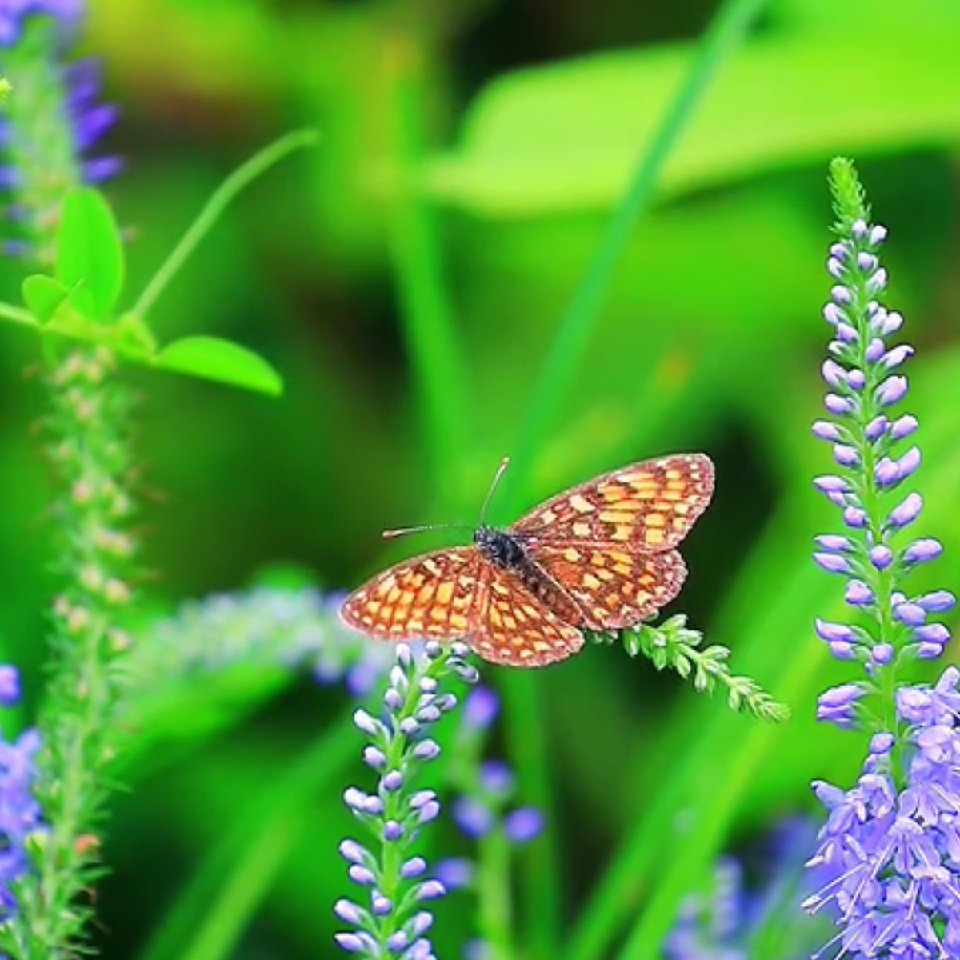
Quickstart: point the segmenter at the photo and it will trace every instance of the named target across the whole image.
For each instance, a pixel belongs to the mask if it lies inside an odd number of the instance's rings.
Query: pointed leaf
[[[90,188],[81,188],[70,193],[64,201],[57,240],[56,259],[56,277],[65,287],[78,289],[70,296],[76,307],[90,319],[107,320],[116,306],[122,288],[124,269],[124,257],[120,233],[110,206],[98,192]]]
[[[279,375],[269,363],[253,352],[230,341],[208,336],[192,336],[175,341],[160,350],[157,360],[158,365],[166,369],[219,381],[276,396],[282,392],[282,381]]]
[[[55,279],[49,276],[41,274],[34,274],[25,278],[22,284],[22,294],[24,303],[41,325],[47,324],[59,308],[65,303],[69,296],[69,291]]]

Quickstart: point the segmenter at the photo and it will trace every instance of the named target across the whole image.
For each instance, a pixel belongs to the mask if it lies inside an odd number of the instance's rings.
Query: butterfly
[[[676,548],[709,503],[715,479],[711,460],[704,454],[679,454],[638,462],[604,474],[557,495],[535,507],[509,528],[499,529],[485,524],[486,502],[471,545],[429,552],[388,568],[347,596],[340,613],[346,624],[376,638],[396,641],[413,638],[464,639],[486,661],[521,667],[541,667],[575,654],[584,644],[583,630],[613,630],[638,624],[676,596],[686,578],[686,567]],[[490,493],[508,462],[504,460]]]

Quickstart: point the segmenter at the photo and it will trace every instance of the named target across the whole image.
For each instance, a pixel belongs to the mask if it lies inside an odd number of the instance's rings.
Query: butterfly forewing
[[[658,553],[642,553],[617,546],[565,545],[544,542],[530,550],[531,555],[576,603],[580,610],[581,625],[592,630],[617,629],[636,624],[650,616],[676,596],[686,576],[686,567],[680,555],[674,550]]]
[[[669,551],[683,539],[709,502],[713,489],[713,469],[710,459],[700,454],[683,454],[639,462],[608,473],[556,496],[530,511],[513,526],[512,531],[533,542],[575,542],[614,546],[646,552]]]
[[[341,616],[347,624],[375,637],[397,640],[412,638],[454,638],[468,635],[474,623],[480,591],[488,570],[475,548],[465,547],[438,551],[422,555],[389,568],[353,592],[341,607]]]
[[[577,615],[576,607],[568,597],[558,596],[558,612],[534,595],[514,572],[490,565],[490,573],[477,606],[475,627],[467,639],[482,658],[496,663],[525,667],[543,666],[565,658],[577,652],[584,643],[582,632],[560,614],[559,610],[572,617]]]

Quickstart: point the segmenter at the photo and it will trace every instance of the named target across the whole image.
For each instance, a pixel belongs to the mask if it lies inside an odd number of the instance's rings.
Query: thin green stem
[[[609,222],[606,232],[560,322],[559,329],[533,388],[533,393],[514,448],[515,468],[505,480],[510,492],[506,496],[511,506],[516,507],[533,462],[533,455],[563,395],[570,386],[582,353],[599,318],[618,261],[640,216],[650,202],[660,170],[693,114],[701,98],[723,63],[736,52],[753,20],[766,4],[766,0],[727,0],[720,7],[698,47],[685,77],[638,162],[630,186]]]
[[[6,303],[0,302],[0,318],[22,325],[36,329],[40,329],[40,324],[33,315],[27,310]]]
[[[179,895],[146,947],[139,954],[141,960],[221,960],[234,954],[241,935],[267,893],[306,819],[311,815],[314,799],[324,786],[338,782],[356,754],[355,728],[346,722],[321,735],[283,775],[246,806],[221,843],[212,852]]]
[[[436,219],[418,189],[418,176],[427,154],[423,112],[424,90],[420,54],[415,41],[400,34],[390,52],[391,79],[392,163],[395,173],[389,221],[389,242],[406,341],[411,354],[420,418],[429,439],[434,490],[457,489],[460,484],[447,482],[463,468],[465,456],[473,437],[468,411],[466,366],[445,287]]]
[[[295,150],[316,144],[318,137],[313,130],[300,130],[288,134],[261,150],[235,170],[213,193],[195,220],[161,266],[138,298],[131,311],[136,316],[145,316],[209,230],[239,193],[254,180],[284,157]]]
[[[510,881],[510,844],[501,825],[479,841],[479,850],[477,884],[479,912],[478,926],[489,951],[490,960],[514,960],[518,955],[512,936],[512,893]]]

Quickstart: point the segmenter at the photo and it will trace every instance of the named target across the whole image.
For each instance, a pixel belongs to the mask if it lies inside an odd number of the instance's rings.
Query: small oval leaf
[[[66,288],[80,287],[82,295],[74,298],[74,304],[91,319],[104,320],[110,317],[120,296],[124,272],[124,256],[120,233],[109,203],[93,188],[83,188],[70,192],[63,204],[56,246],[56,277]]]
[[[65,287],[52,277],[42,274],[34,274],[25,278],[21,286],[23,299],[26,306],[41,325],[45,325],[51,320],[58,309],[65,303],[69,296],[69,292]]]
[[[157,357],[157,365],[166,369],[227,383],[275,396],[282,392],[282,380],[273,367],[257,354],[231,341],[209,336],[193,336],[177,340],[162,348]]]

